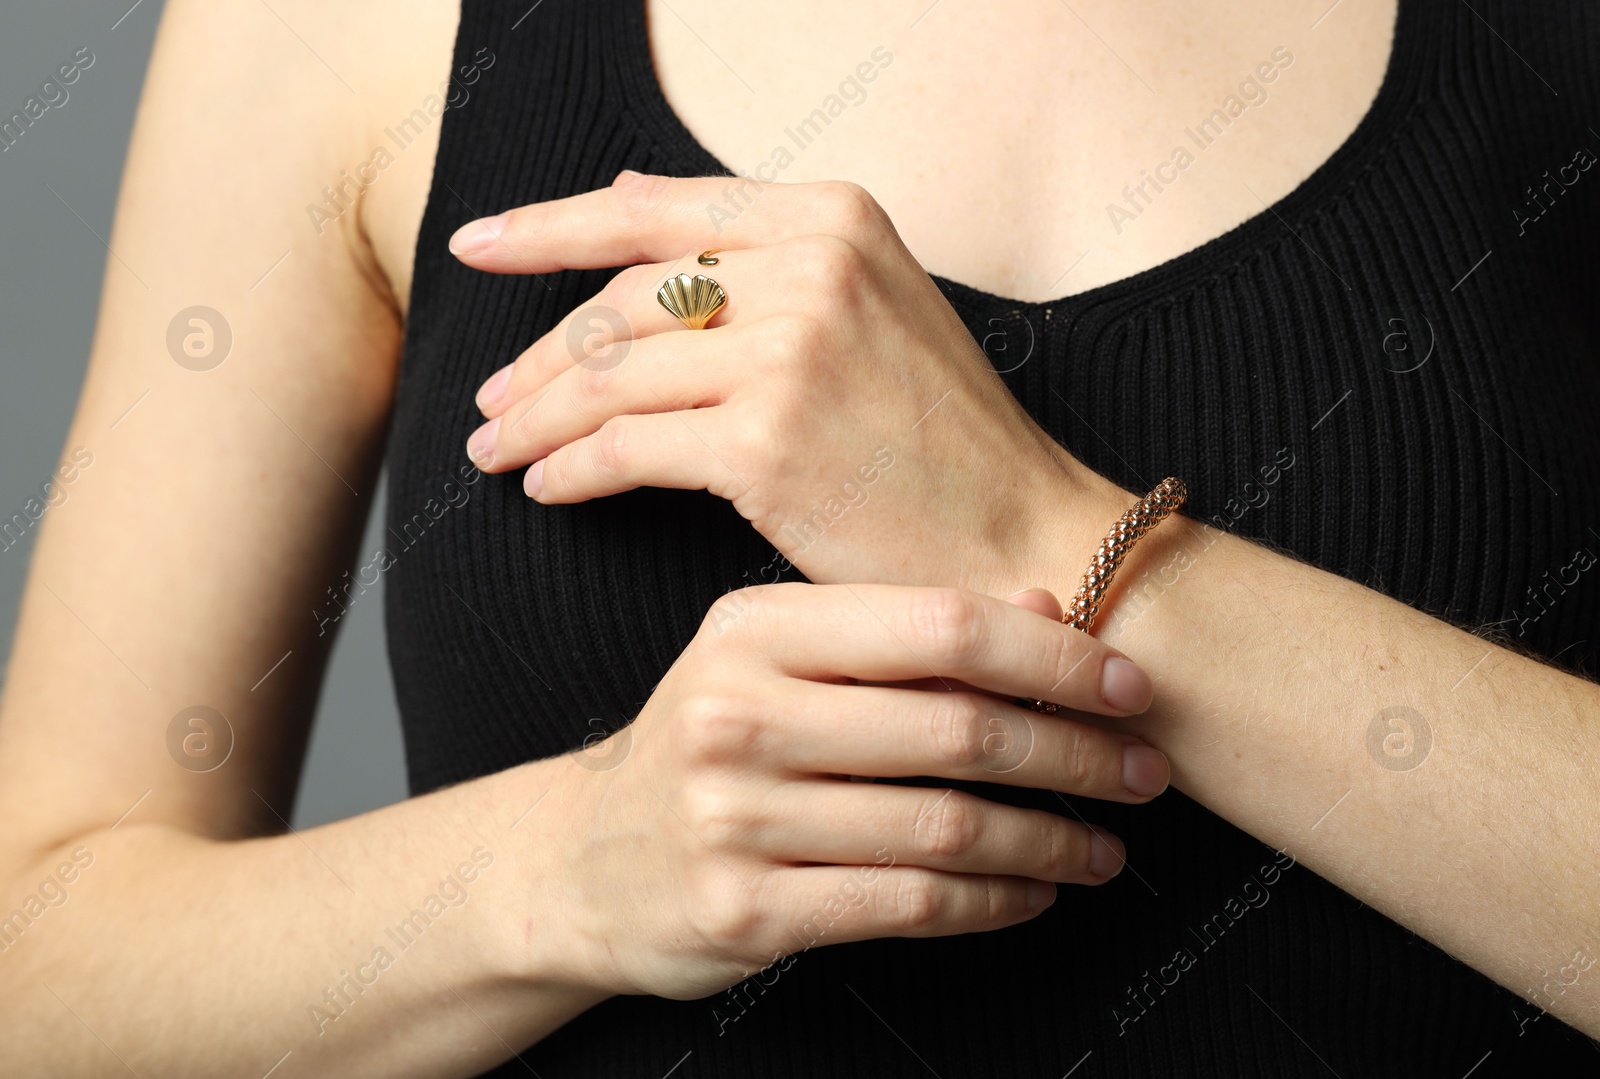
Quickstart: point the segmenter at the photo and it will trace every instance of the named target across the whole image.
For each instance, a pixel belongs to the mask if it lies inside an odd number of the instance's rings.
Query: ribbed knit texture
[[[1600,556],[1599,169],[1585,170],[1521,236],[1514,211],[1582,147],[1600,157],[1600,11],[1591,0],[1401,0],[1393,60],[1371,112],[1329,162],[1268,212],[1157,269],[1051,304],[1018,303],[938,280],[977,338],[1005,322],[1035,353],[1005,379],[1039,423],[1090,466],[1134,490],[1171,473],[1187,480],[1193,517],[1239,516],[1232,528],[1430,612],[1588,670],[1595,668],[1600,567],[1555,583],[1581,548]],[[1533,1007],[1296,865],[1264,886],[1270,850],[1175,791],[1135,808],[1000,787],[973,787],[1000,800],[1082,814],[1126,838],[1131,868],[1104,888],[1071,889],[1039,920],[1002,932],[931,941],[891,940],[810,950],[742,993],[693,1002],[619,998],[587,1013],[521,1056],[546,1079],[684,1077],[1064,1076],[1379,1077],[1595,1075],[1600,1051]],[[481,478],[466,503],[437,514],[478,417],[472,402],[480,382],[605,284],[609,270],[506,277],[464,269],[445,250],[450,231],[474,216],[605,186],[621,168],[688,176],[727,173],[671,113],[652,71],[641,0],[544,0],[514,28],[529,5],[465,0],[455,62],[470,67],[480,47],[496,59],[448,114],[420,243],[390,460],[389,519],[397,563],[387,575],[387,624],[413,787],[418,793],[563,751],[633,718],[719,594],[750,582],[774,552],[727,504],[706,494],[648,490],[572,507],[541,508],[521,495],[519,474]],[[1283,449],[1294,457],[1260,506],[1261,472]],[[1174,954],[1184,947],[1194,961],[1172,984]],[[1530,724],[1537,702],[1521,701],[1517,721]],[[1391,337],[1403,318],[1411,349]],[[515,1060],[495,1076],[527,1074]]]

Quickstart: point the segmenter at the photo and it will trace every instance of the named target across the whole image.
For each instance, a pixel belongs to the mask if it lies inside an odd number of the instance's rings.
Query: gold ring
[[[690,329],[703,329],[710,320],[727,303],[727,296],[721,285],[712,278],[697,274],[692,276],[681,273],[670,278],[658,288],[656,295],[658,302]]]
[[[700,254],[697,260],[700,265],[711,266],[717,265],[721,260],[714,257],[721,249],[710,249]]]

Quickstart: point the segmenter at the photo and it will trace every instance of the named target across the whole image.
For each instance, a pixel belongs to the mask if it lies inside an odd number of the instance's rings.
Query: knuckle
[[[535,429],[537,425],[533,418],[535,412],[543,396],[528,398],[512,406],[511,410],[504,416],[503,429],[519,439],[526,438],[529,431]]]
[[[1073,675],[1092,666],[1086,662],[1097,646],[1084,633],[1062,627],[1052,627],[1047,659],[1051,680],[1051,687],[1065,687]]]
[[[634,174],[617,177],[612,186],[615,197],[615,207],[624,227],[635,227],[650,223],[660,212],[664,197],[672,182],[670,177],[650,174]]]
[[[706,763],[722,763],[746,758],[757,749],[761,736],[758,720],[742,702],[730,694],[705,692],[695,696],[680,706],[678,714],[679,735],[684,752],[692,759]]]
[[[793,267],[799,276],[821,282],[831,291],[848,296],[863,284],[867,276],[868,265],[864,253],[848,239],[834,234],[812,234],[796,238],[792,243]]]
[[[982,916],[986,924],[997,921],[1003,917],[1006,905],[1005,888],[994,876],[985,876],[982,881],[983,889]]]
[[[620,418],[614,417],[604,422],[594,436],[592,463],[595,472],[602,478],[617,478],[626,474],[628,459],[628,437],[627,424]]]
[[[824,328],[821,322],[812,315],[798,312],[789,312],[767,318],[763,327],[771,353],[782,362],[788,364],[803,362],[816,356],[822,343]]]
[[[869,192],[859,184],[851,181],[825,181],[819,194],[823,201],[825,214],[830,224],[841,236],[855,237],[868,235],[882,226],[883,210]]]
[[[886,918],[894,928],[904,931],[926,930],[934,927],[942,913],[944,902],[936,877],[931,873],[908,871],[899,875],[894,886]]]
[[[1061,775],[1069,791],[1081,791],[1092,785],[1099,776],[1102,760],[1090,731],[1086,726],[1076,723],[1070,723],[1066,726],[1059,766]]]
[[[1088,872],[1090,850],[1085,840],[1084,830],[1065,820],[1050,814],[1050,819],[1041,821],[1037,850],[1041,853],[1042,862],[1057,878],[1070,879],[1082,876]]]
[[[955,588],[934,588],[921,591],[911,598],[907,614],[910,635],[916,647],[947,663],[961,664],[971,660],[981,648],[983,637],[983,618],[981,605],[974,595]]]
[[[523,205],[504,211],[504,221],[500,228],[499,235],[501,243],[524,243],[534,239],[547,230],[551,224],[550,213],[546,207],[538,205]]]
[[[758,473],[788,458],[787,444],[782,440],[790,427],[793,408],[789,402],[793,395],[778,392],[772,400],[753,403],[728,417],[726,443],[737,455],[740,462],[748,464]]]
[[[981,813],[970,797],[954,791],[948,791],[929,806],[923,809],[913,827],[913,838],[919,853],[936,860],[946,860],[959,858],[971,850],[979,839]]]
[[[558,494],[572,491],[575,487],[574,476],[574,452],[570,449],[564,447],[549,454],[546,458],[542,477],[544,490],[547,495]]]
[[[753,833],[758,829],[759,823],[750,812],[747,800],[740,797],[733,786],[702,775],[685,785],[678,799],[679,805],[677,812],[692,835],[694,857],[706,859],[705,871],[713,873],[726,869],[723,854],[748,846]]]
[[[613,369],[606,365],[596,364],[580,364],[570,372],[574,402],[580,409],[589,410],[601,403],[612,387],[614,376]]]
[[[695,828],[700,839],[714,851],[728,851],[744,847],[751,842],[757,827],[755,822],[729,800],[722,798],[705,806]]]
[[[781,494],[769,490],[799,471],[789,471],[796,463],[805,464],[800,447],[816,444],[806,438],[810,430],[807,423],[815,420],[815,402],[808,402],[804,392],[775,386],[766,399],[746,408],[728,424],[728,445],[736,454],[740,475],[752,485],[745,500],[753,514],[761,504],[775,509],[788,508]],[[806,512],[815,512],[811,506]]]
[[[702,634],[709,633],[712,638],[720,638],[736,630],[747,638],[762,622],[762,615],[783,604],[794,582],[753,584],[726,592],[713,601],[701,626]]]
[[[974,695],[963,693],[947,693],[937,696],[931,726],[933,759],[940,765],[958,769],[970,768],[984,760],[987,747],[987,717]]]
[[[759,936],[764,919],[762,909],[738,882],[726,879],[729,875],[726,870],[710,875],[710,880],[702,889],[702,899],[697,903],[699,930],[705,940],[718,952],[742,955],[751,950],[754,939]]]
[[[597,302],[608,301],[620,311],[636,303],[640,294],[645,292],[647,287],[659,285],[661,276],[660,266],[648,263],[640,263],[620,270],[612,276],[596,298]]]
[[[1014,921],[1019,911],[1025,907],[1025,890],[1028,884],[1012,879],[990,876],[985,878],[985,889],[983,915],[986,924],[1003,925]]]
[[[539,355],[535,345],[530,345],[517,354],[511,365],[512,370],[511,384],[516,385],[521,381],[526,379],[538,369]]]
[[[741,588],[724,593],[716,598],[709,607],[701,626],[702,635],[708,630],[714,637],[719,637],[745,624],[744,616],[752,605],[751,588]]]

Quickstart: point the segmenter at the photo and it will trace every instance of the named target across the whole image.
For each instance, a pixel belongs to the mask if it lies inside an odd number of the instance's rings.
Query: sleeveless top
[[[1600,133],[1600,9],[1586,0],[1400,0],[1391,62],[1370,112],[1333,156],[1269,211],[1152,270],[1051,303],[1021,303],[934,278],[1034,419],[1089,466],[1133,490],[1169,473],[1187,479],[1191,515],[1264,542],[1433,614],[1580,670],[1593,670],[1600,632],[1600,398]],[[812,948],[706,1000],[615,997],[520,1054],[546,1079],[593,1077],[1026,1076],[1437,1077],[1595,1074],[1598,1047],[1541,1009],[1563,993],[1562,957],[1584,941],[1550,941],[1549,972],[1510,992],[1178,793],[1133,807],[1000,786],[956,784],[1010,803],[1081,814],[1124,837],[1133,868],[1100,888],[1061,887],[1059,901],[1035,921],[993,933]],[[604,285],[612,271],[500,276],[465,269],[445,249],[451,231],[476,216],[603,187],[623,168],[681,176],[730,174],[675,117],[653,73],[642,0],[465,0],[455,50],[456,83],[421,231],[389,456],[386,624],[413,791],[420,793],[572,749],[634,717],[718,595],[747,583],[776,553],[727,503],[705,493],[648,489],[574,506],[540,507],[521,494],[520,472],[462,481],[478,385]],[[527,1074],[514,1059],[495,1076]]]

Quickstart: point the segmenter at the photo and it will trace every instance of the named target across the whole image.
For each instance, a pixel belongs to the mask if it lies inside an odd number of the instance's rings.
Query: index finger
[[[624,171],[610,186],[560,199],[526,205],[465,224],[451,237],[449,250],[469,266],[491,272],[539,274],[565,269],[611,268],[645,262],[672,262],[706,249],[754,247],[812,233],[829,233],[849,239],[865,239],[870,231],[894,232],[882,210],[859,185],[835,181],[800,184],[763,183],[747,177],[672,178]],[[738,208],[729,221],[730,190],[743,195],[732,203]]]
[[[968,685],[1013,698],[1039,699],[1074,709],[1106,715],[1132,715],[1148,709],[1154,690],[1148,675],[1128,657],[1081,631],[1002,600],[959,589],[855,584],[838,585],[778,584],[732,592],[715,605],[705,624],[713,632],[746,633],[783,671],[796,677],[833,681],[843,676],[861,681],[892,682],[929,678]]]

